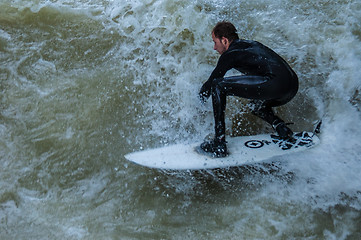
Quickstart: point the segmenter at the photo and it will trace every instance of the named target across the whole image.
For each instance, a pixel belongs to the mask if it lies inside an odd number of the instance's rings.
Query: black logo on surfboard
[[[287,139],[283,139],[280,137],[276,135],[271,135],[272,142],[271,141],[263,140],[250,140],[244,143],[246,147],[254,149],[260,148],[266,145],[268,145],[272,143],[278,145],[282,150],[287,150],[292,148],[305,147],[309,147],[313,145],[313,141],[312,136],[311,136],[306,132],[300,132],[295,134],[292,138]]]
[[[264,143],[262,141],[256,140],[251,140],[246,142],[245,141],[245,146],[251,148],[260,148],[264,146]]]

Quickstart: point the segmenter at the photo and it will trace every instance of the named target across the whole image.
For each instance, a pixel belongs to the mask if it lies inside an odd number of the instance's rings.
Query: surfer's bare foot
[[[221,141],[216,139],[214,139],[210,141],[206,141],[201,144],[200,147],[204,152],[210,153],[215,157],[219,158],[221,157],[225,157],[228,155],[226,143],[225,141]]]

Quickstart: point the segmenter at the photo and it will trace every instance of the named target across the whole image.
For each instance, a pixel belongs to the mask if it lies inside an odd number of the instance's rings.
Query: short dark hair
[[[239,39],[237,32],[237,30],[233,24],[227,21],[221,21],[223,22],[218,22],[214,28],[213,27],[212,33],[214,33],[215,37],[219,38],[220,39],[223,37],[227,38],[230,42],[231,42],[236,39]]]

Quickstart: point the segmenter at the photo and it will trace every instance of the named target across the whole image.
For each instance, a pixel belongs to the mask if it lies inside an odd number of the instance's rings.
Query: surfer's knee
[[[224,91],[223,86],[222,88],[221,83],[223,79],[224,78],[217,78],[212,81],[211,90],[212,88],[212,95],[213,97],[217,97],[219,98],[222,94],[223,96]]]
[[[212,86],[211,84],[212,91],[216,89],[221,89],[221,85],[220,84],[223,80],[223,78],[217,78],[212,81]]]

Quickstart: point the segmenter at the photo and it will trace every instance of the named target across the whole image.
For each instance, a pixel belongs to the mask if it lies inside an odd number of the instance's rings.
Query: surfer
[[[221,55],[215,68],[208,79],[201,88],[199,94],[201,101],[204,102],[212,95],[212,100],[215,123],[215,136],[213,140],[202,143],[200,147],[203,151],[211,153],[216,157],[225,157],[227,154],[227,149],[225,135],[225,118],[226,96],[235,96],[250,99],[251,112],[262,119],[269,123],[282,139],[287,139],[293,136],[292,130],[288,128],[283,120],[274,114],[272,108],[283,105],[290,101],[296,94],[298,90],[298,78],[296,74],[286,62],[277,54],[271,49],[256,41],[239,39],[235,26],[229,22],[224,21],[216,24],[212,31],[212,37],[214,44],[214,49]],[[223,77],[229,69],[235,69],[244,74],[240,76]]]

